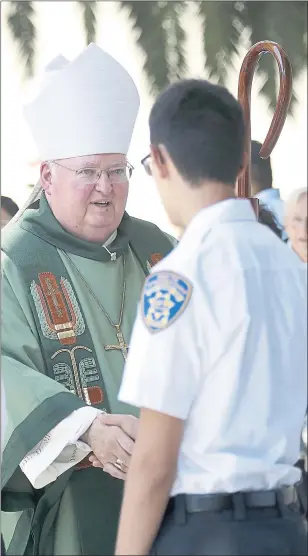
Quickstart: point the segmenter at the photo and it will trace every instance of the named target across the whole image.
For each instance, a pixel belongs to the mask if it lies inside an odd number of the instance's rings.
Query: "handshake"
[[[90,455],[89,459],[93,466],[101,468],[113,477],[124,480],[128,469],[138,429],[139,421],[136,417],[126,415],[102,413],[98,415],[89,428],[80,439],[89,445],[93,453]]]

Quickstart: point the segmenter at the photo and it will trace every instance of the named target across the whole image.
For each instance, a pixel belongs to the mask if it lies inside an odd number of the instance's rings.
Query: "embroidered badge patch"
[[[156,333],[168,327],[179,318],[187,306],[192,294],[192,285],[187,279],[174,272],[162,271],[154,274],[149,277],[145,284],[142,296],[142,310],[143,320],[145,325],[151,333]]]

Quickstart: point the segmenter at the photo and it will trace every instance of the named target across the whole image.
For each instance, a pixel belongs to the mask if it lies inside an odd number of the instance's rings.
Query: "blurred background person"
[[[287,240],[287,236],[284,230],[284,204],[280,196],[280,191],[273,187],[273,181],[271,163],[270,157],[266,159],[262,159],[259,155],[262,145],[260,142],[252,140],[251,145],[251,191],[253,196],[258,198],[274,215],[278,224],[282,231],[282,238],[285,242]]]
[[[294,191],[285,203],[285,213],[284,218],[285,228],[289,238],[288,243],[299,257],[307,264],[308,260],[308,250],[307,241],[308,237],[307,196],[307,188],[301,188]],[[308,481],[307,434],[307,415],[302,432],[301,454],[301,458],[297,465],[303,470],[302,482],[299,486],[298,493],[306,509],[306,516],[308,519]]]
[[[1,456],[2,454],[2,447],[4,435],[5,435],[7,420],[6,403],[5,398],[4,385],[1,379],[1,424],[0,422],[1,428]],[[6,552],[3,537],[1,532],[1,556],[5,556]]]
[[[289,243],[292,248],[302,260],[306,263],[308,262],[308,248],[307,244],[308,234],[308,218],[307,214],[308,210],[307,205],[308,200],[307,197],[307,188],[302,188],[294,191],[291,195],[286,203],[285,210],[285,226],[289,239]]]
[[[260,223],[267,226],[281,239],[283,239],[283,231],[278,222],[275,216],[272,211],[267,208],[263,203],[259,203],[259,212],[258,219]]]
[[[10,198],[6,196],[1,195],[1,229],[13,218],[18,211],[19,209],[16,203]]]

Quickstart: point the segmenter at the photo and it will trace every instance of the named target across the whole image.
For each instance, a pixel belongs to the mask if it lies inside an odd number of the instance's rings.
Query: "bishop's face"
[[[126,157],[122,154],[101,154],[60,160],[41,164],[41,182],[50,206],[55,216],[63,228],[78,237],[93,242],[104,243],[118,227],[122,219],[127,201],[130,172],[130,167],[127,162]]]

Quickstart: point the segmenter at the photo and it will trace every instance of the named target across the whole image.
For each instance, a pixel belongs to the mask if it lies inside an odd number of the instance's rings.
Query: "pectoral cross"
[[[114,325],[116,330],[116,334],[119,344],[120,345],[105,345],[104,348],[107,351],[113,350],[117,350],[121,351],[123,357],[126,362],[127,359],[129,346],[125,344],[123,333],[122,333],[119,325]]]

